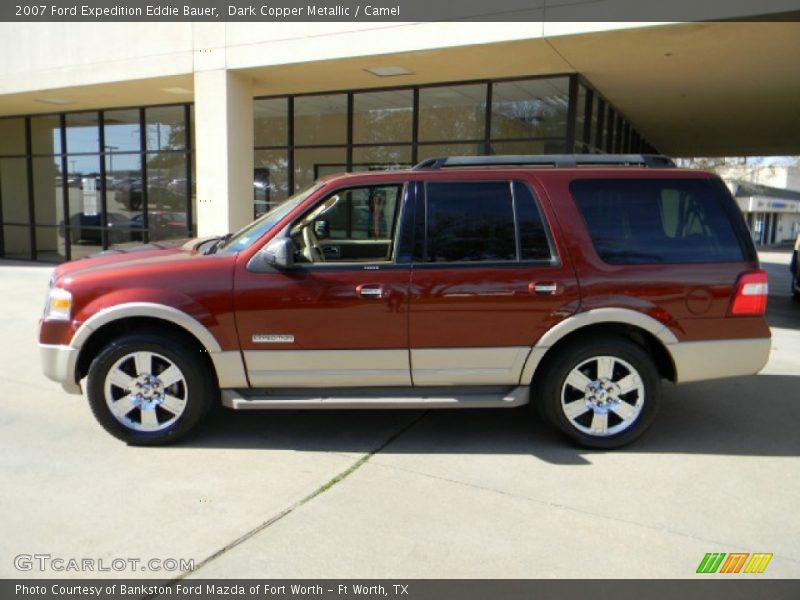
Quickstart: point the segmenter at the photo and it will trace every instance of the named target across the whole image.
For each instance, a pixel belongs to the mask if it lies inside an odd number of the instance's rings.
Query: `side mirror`
[[[249,262],[247,266],[248,270],[256,272],[263,272],[272,270],[274,268],[281,270],[287,270],[295,267],[294,257],[296,249],[292,240],[288,237],[282,237],[272,240],[253,257]]]

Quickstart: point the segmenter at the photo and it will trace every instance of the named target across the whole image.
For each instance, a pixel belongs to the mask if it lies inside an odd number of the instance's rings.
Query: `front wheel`
[[[187,434],[206,414],[218,393],[206,359],[199,350],[181,340],[169,340],[158,334],[146,332],[125,335],[108,344],[93,361],[89,370],[87,388],[89,404],[98,422],[112,435],[128,443],[136,445],[159,445],[174,442]]]
[[[537,379],[535,400],[539,403],[549,421],[578,444],[589,448],[608,449],[620,447],[633,441],[644,433],[654,420],[661,397],[660,377],[651,357],[638,345],[622,337],[609,337],[597,340],[580,340],[565,347],[546,365],[545,370]]]

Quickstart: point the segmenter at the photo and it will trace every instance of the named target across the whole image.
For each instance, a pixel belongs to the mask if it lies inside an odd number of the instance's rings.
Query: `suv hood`
[[[91,272],[95,273],[106,270],[111,271],[130,266],[143,266],[149,264],[162,264],[166,261],[179,260],[199,255],[197,248],[205,242],[215,238],[205,237],[186,240],[168,240],[143,244],[124,244],[88,257],[74,260],[59,265],[54,272],[55,280]]]

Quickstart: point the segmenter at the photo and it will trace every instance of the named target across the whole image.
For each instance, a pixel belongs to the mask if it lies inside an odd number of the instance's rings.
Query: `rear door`
[[[551,327],[577,309],[578,289],[575,276],[548,224],[552,220],[529,184],[521,180],[453,181],[436,180],[419,184],[410,305],[410,338],[412,378],[415,385],[517,384],[532,345]]]

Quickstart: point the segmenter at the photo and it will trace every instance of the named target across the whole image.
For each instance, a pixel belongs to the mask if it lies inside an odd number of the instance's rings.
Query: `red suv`
[[[634,440],[652,423],[660,401],[662,378],[677,383],[757,373],[769,359],[770,332],[764,317],[768,283],[739,210],[721,180],[709,173],[678,169],[661,156],[460,156],[429,160],[410,170],[340,175],[321,180],[236,233],[221,238],[145,246],[62,264],[53,274],[39,336],[45,374],[76,394],[85,377],[89,403],[98,421],[111,434],[132,444],[158,444],[177,440],[192,429],[216,401],[232,409],[513,407],[532,402],[559,429],[585,447],[613,448]]]

